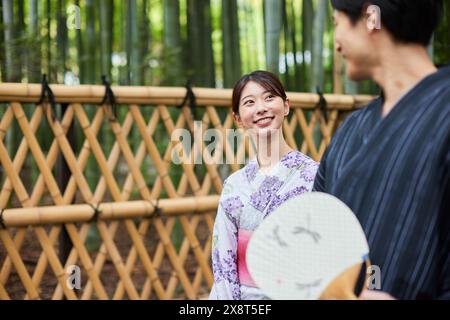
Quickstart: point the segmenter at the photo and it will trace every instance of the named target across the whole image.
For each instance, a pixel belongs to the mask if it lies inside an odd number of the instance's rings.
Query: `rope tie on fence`
[[[39,100],[36,105],[41,105],[47,107],[48,104],[50,104],[50,111],[52,121],[54,122],[55,120],[59,122],[61,120],[56,117],[54,113],[56,109],[56,105],[55,98],[53,92],[50,87],[47,80],[47,75],[43,73],[41,85],[42,85],[41,95]]]
[[[317,105],[316,106],[321,112],[326,124],[328,123],[328,117],[327,108],[328,108],[326,99],[325,98],[322,91],[321,91],[319,86],[317,86],[316,89],[316,91],[319,96],[319,101]]]
[[[189,80],[188,80],[185,86],[185,87],[187,91],[182,103],[178,106],[178,108],[182,108],[189,100],[189,108],[190,108],[193,120],[197,119],[196,118],[196,97],[192,89],[191,81]]]
[[[112,90],[110,84],[107,80],[105,75],[102,75],[101,77],[103,85],[105,86],[105,94],[101,103],[101,106],[105,104],[109,105],[111,109],[112,115],[109,119],[111,120],[109,121],[117,121],[117,120],[116,99]]]
[[[87,203],[94,211],[93,215],[90,219],[89,222],[98,222],[98,221],[100,217],[101,211],[99,210],[100,204],[99,202],[95,208],[91,203]]]
[[[161,218],[162,216],[162,209],[158,206],[159,202],[160,198],[156,199],[156,204],[153,204],[151,200],[147,200],[148,203],[152,206],[153,210],[152,214],[148,217],[150,218],[157,217],[157,218]]]
[[[5,209],[3,208],[1,208],[0,211],[0,229],[7,229],[5,224],[4,221],[3,214]]]

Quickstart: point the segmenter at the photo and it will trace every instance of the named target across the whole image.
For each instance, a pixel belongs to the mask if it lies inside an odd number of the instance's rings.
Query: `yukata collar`
[[[275,165],[268,173],[264,173],[260,170],[256,155],[252,158],[244,168],[244,173],[248,182],[253,184],[254,182],[258,185],[267,178],[272,177],[278,177],[281,181],[285,180],[295,168],[289,165],[290,158],[295,157],[304,157],[299,151],[293,150],[284,155]]]

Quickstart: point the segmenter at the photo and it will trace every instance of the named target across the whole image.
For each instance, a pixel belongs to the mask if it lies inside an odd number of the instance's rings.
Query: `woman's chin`
[[[267,126],[269,127],[254,127],[253,129],[256,134],[257,135],[263,137],[267,137],[271,135],[280,130],[280,128],[276,128],[272,126]]]

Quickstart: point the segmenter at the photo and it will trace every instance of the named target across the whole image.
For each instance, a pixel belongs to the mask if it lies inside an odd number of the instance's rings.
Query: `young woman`
[[[267,298],[256,286],[248,272],[245,259],[246,248],[252,233],[267,215],[289,198],[311,191],[318,166],[316,162],[305,155],[290,148],[285,141],[282,130],[283,121],[289,113],[290,106],[284,89],[279,79],[271,73],[264,71],[256,71],[241,78],[234,87],[232,101],[233,116],[236,121],[249,135],[256,148],[256,156],[248,162],[245,167],[234,173],[225,180],[213,231],[212,262],[214,278],[214,285],[210,294],[210,299],[262,299]]]

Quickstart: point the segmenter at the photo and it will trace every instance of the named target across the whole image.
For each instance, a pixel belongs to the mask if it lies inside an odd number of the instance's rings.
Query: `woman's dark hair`
[[[285,101],[287,100],[287,96],[284,88],[281,82],[278,77],[274,74],[270,72],[266,71],[256,71],[245,75],[235,84],[233,91],[232,100],[232,111],[239,115],[239,105],[242,92],[246,85],[251,81],[255,82],[274,95],[281,97]]]
[[[336,10],[344,12],[354,24],[367,13],[365,11],[369,5],[377,5],[380,9],[382,25],[390,32],[396,41],[406,43],[414,43],[426,46],[430,43],[433,32],[439,24],[443,9],[443,0],[331,0],[332,5]]]

